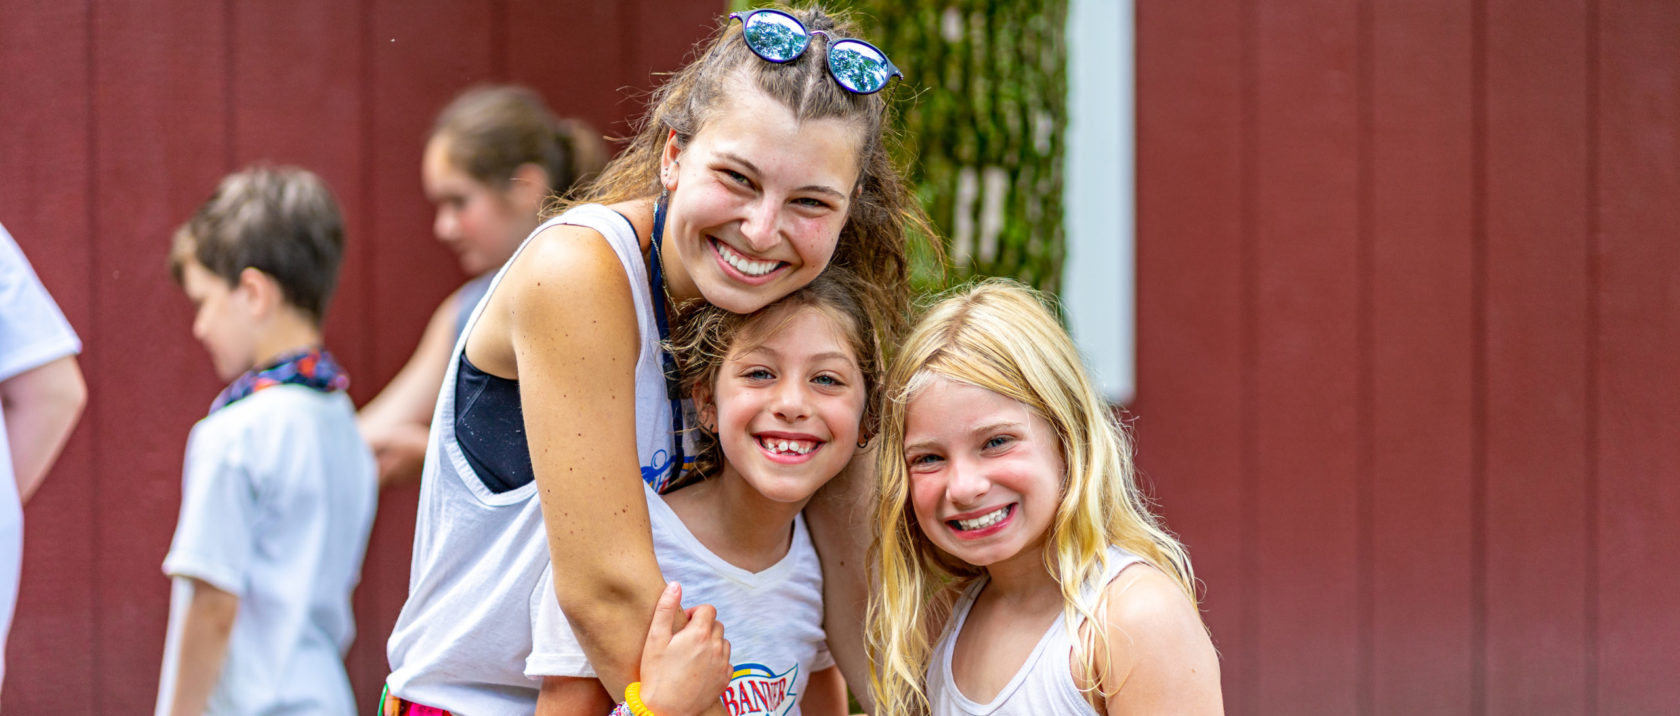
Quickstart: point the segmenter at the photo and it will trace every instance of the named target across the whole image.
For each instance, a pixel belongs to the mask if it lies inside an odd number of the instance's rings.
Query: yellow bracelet
[[[625,694],[625,703],[634,716],[656,716],[642,701],[640,697],[640,682],[632,682],[626,687]]]

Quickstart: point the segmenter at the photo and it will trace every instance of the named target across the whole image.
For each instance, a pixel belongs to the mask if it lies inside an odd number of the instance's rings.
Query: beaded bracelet
[[[625,703],[619,702],[609,714],[608,716],[634,716],[630,710],[630,707]]]
[[[632,716],[656,716],[642,701],[640,697],[640,682],[632,682],[626,687],[625,694],[625,704]]]

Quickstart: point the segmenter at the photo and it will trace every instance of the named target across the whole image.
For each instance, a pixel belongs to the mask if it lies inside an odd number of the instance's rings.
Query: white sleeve
[[[532,651],[527,658],[524,672],[526,676],[535,679],[551,676],[563,677],[598,678],[596,673],[571,629],[554,593],[552,564],[546,566],[531,596]]]
[[[813,660],[811,671],[813,673],[835,666],[835,662],[829,649],[825,641],[820,644],[817,652]]]
[[[0,382],[59,358],[79,353],[81,346],[76,335],[8,232],[0,225]]]
[[[252,476],[240,457],[241,441],[208,429],[207,423],[199,423],[189,439],[184,475],[183,497],[177,527],[162,570],[171,577],[194,577],[237,596],[243,596],[247,571],[252,556],[254,537],[253,529],[258,515],[258,493]]]

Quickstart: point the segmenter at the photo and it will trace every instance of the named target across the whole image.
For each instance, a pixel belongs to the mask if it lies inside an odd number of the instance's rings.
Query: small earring
[[[857,447],[861,449],[867,447],[868,443],[868,439],[860,437],[857,443]]]

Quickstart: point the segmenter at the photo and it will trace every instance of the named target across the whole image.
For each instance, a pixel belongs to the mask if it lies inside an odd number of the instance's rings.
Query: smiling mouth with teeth
[[[961,531],[972,531],[986,528],[996,524],[1009,516],[1014,505],[1008,505],[981,516],[969,519],[959,520],[947,520],[947,524]]]
[[[760,261],[749,259],[723,242],[713,239],[713,243],[717,248],[719,254],[728,264],[749,277],[760,277],[770,273],[781,266],[784,262],[776,261]]]
[[[781,454],[800,455],[808,454],[814,450],[821,444],[817,441],[803,440],[790,440],[765,438],[759,437],[757,441],[761,447],[773,453]]]

